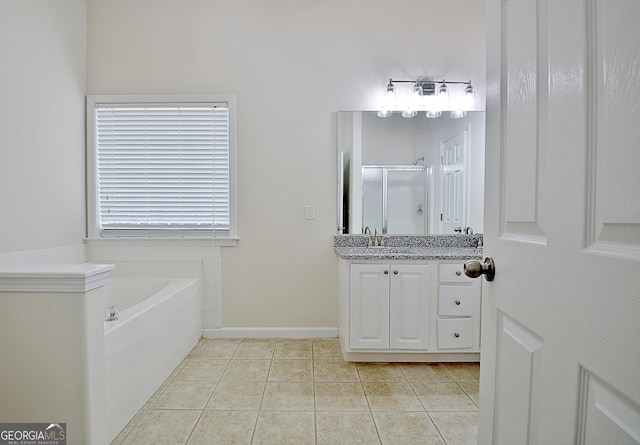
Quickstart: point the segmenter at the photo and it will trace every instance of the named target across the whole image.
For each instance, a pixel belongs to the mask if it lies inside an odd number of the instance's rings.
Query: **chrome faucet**
[[[383,237],[378,235],[378,228],[375,228],[374,233],[374,237],[373,246],[369,246],[372,247],[384,247],[384,241]]]
[[[363,233],[366,235],[368,235],[368,242],[367,247],[372,247],[373,243],[372,245],[371,233],[370,228],[367,226],[366,226]]]

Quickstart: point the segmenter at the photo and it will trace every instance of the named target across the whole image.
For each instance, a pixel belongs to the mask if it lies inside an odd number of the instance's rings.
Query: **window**
[[[90,237],[204,237],[235,238],[235,97],[231,95],[200,95],[196,96],[172,95],[168,96],[89,96],[87,100],[89,204]]]

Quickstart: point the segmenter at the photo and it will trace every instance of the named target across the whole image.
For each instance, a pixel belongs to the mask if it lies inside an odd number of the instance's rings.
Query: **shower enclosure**
[[[362,203],[363,225],[362,230],[368,227],[372,234],[376,228],[383,234],[412,234],[419,235],[428,233],[428,225],[427,186],[430,173],[430,169],[422,165],[374,166],[368,165],[362,167],[363,199]]]

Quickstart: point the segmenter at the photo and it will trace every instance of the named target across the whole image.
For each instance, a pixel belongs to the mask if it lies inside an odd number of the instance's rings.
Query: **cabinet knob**
[[[398,275],[398,271],[396,270],[394,270],[393,273],[394,275]]]
[[[387,270],[385,270],[384,273],[386,275],[390,272]]]
[[[461,271],[457,271],[454,273],[458,276],[461,276],[462,274],[462,272]]]
[[[455,331],[454,336],[455,338],[459,338],[460,337],[460,333],[456,332]]]
[[[460,305],[461,303],[461,301],[459,300],[455,300],[455,305]]]

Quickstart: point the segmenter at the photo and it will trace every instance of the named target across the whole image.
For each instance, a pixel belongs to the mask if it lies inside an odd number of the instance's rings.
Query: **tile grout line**
[[[195,424],[186,440],[185,445],[188,443],[204,414],[207,406],[213,396],[221,381],[224,374],[229,367],[232,358],[235,353],[240,342],[238,344],[231,355],[226,364],[224,368],[220,374],[210,394],[201,411]],[[210,359],[208,353],[207,355],[207,359]],[[193,356],[190,360],[194,360]]]
[[[426,413],[429,419],[438,433],[444,444],[445,445],[449,445],[443,435],[438,426],[431,416],[431,413],[428,411],[426,411]]]
[[[436,430],[438,434],[442,440],[444,445],[448,445],[446,440],[435,422],[431,416],[430,412],[425,405],[422,400],[417,393],[415,388],[410,382],[409,384],[413,392],[417,398],[420,404],[423,408],[429,420],[432,424]],[[442,382],[434,382],[437,383],[444,383]]]
[[[373,415],[373,410],[372,412],[371,404],[367,395],[364,385],[362,381],[362,377],[360,373],[360,369],[358,367],[356,362],[355,368],[356,366],[356,370],[358,377],[359,383],[363,392],[368,408],[368,412],[370,417],[378,439],[378,443],[382,445],[382,440],[380,434],[378,426]]]
[[[317,410],[316,392],[315,377],[315,359],[316,361],[315,353],[315,349],[313,341],[311,341],[311,348],[312,370],[312,383],[313,405],[314,427],[314,444],[317,445],[318,441],[318,431]]]
[[[250,443],[252,444],[254,440],[258,422],[260,418],[262,411],[262,406],[264,402],[264,398],[269,380],[270,373],[272,368],[273,358],[275,354],[275,350],[277,342],[277,338],[274,344],[273,349],[271,352],[271,356],[269,364],[269,368],[266,374],[264,387],[262,393],[261,399],[256,418]]]

